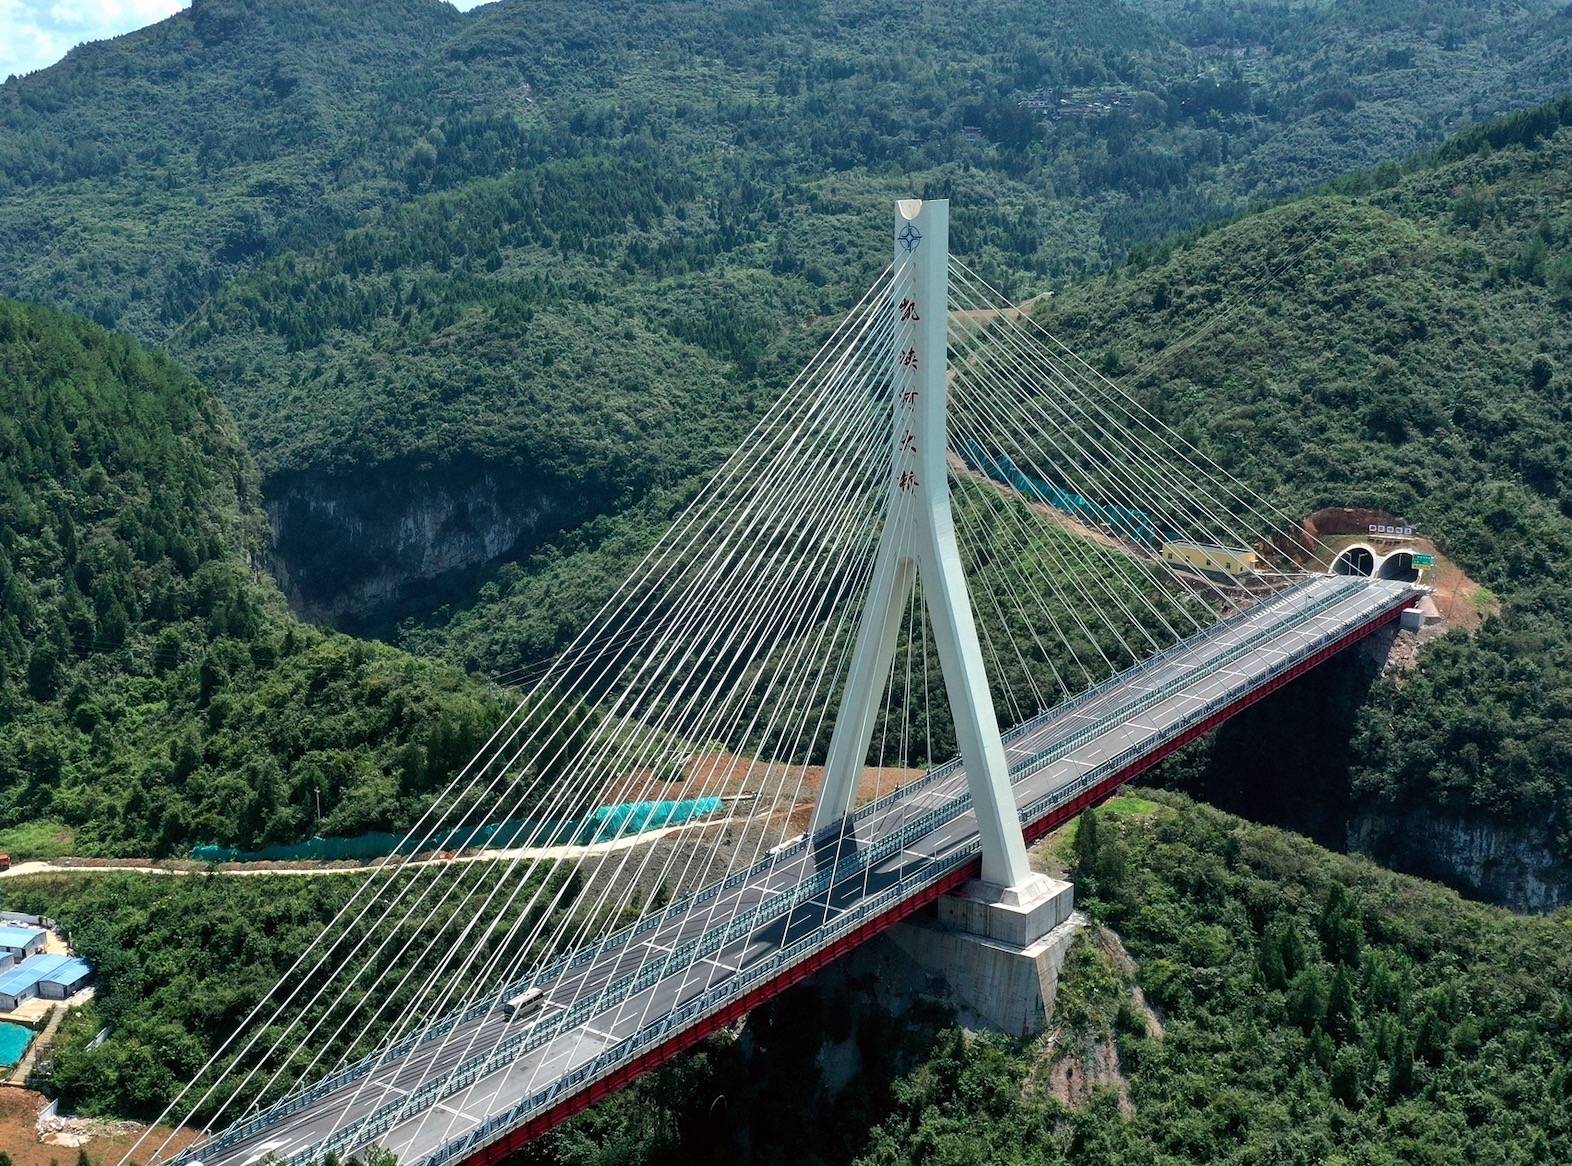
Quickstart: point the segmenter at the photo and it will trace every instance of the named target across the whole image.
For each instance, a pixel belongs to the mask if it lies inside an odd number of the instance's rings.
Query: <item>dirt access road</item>
[[[377,862],[311,863],[307,862],[206,864],[175,860],[168,861],[65,858],[56,860],[21,862],[0,873],[0,879],[46,874],[132,873],[175,876],[216,874],[242,876],[271,876],[276,875],[319,876],[365,872],[376,869]],[[652,842],[678,833],[725,826],[734,820],[727,817],[652,830],[601,843],[487,850],[447,857],[441,856],[404,860],[396,864],[402,869],[503,859],[566,859],[610,853]]]

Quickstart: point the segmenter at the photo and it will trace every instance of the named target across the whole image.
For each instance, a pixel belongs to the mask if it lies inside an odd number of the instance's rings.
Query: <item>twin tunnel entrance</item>
[[[1393,550],[1383,555],[1367,544],[1355,543],[1341,550],[1331,563],[1330,574],[1369,577],[1412,583],[1420,577],[1414,563],[1414,551],[1410,548]]]

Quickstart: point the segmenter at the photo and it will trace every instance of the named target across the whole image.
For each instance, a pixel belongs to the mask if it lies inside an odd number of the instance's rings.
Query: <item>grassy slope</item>
[[[275,587],[252,569],[264,530],[251,463],[224,408],[170,361],[76,318],[0,300],[0,660],[0,821],[54,821],[75,832],[75,849],[135,855],[176,849],[191,841],[296,838],[314,829],[319,795],[325,832],[350,832],[405,819],[489,732],[503,711],[496,695],[444,666],[300,625],[285,610]],[[36,832],[8,834],[16,858],[59,839]]]

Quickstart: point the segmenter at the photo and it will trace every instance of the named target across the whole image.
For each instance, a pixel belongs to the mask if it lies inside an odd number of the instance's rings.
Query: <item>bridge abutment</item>
[[[925,912],[890,929],[886,941],[943,983],[945,999],[955,1006],[964,1025],[994,1029],[1016,1037],[1041,1032],[1052,1013],[1059,972],[1077,932],[1085,925],[1085,917],[1074,911],[1073,884],[1036,874],[1008,891],[976,880],[939,900],[933,913]]]

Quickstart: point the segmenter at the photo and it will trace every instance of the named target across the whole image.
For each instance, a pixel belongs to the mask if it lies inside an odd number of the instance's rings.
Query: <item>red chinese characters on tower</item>
[[[910,345],[897,357],[895,378],[898,391],[898,407],[909,414],[914,411],[919,395],[915,382],[920,359],[914,345]],[[898,469],[895,480],[896,487],[903,494],[911,494],[919,489],[919,480],[915,470],[909,467],[917,454],[917,439],[911,429],[903,427],[903,434],[897,443],[895,457],[906,465]],[[903,297],[898,304],[899,321],[904,324],[913,324],[921,320],[917,302],[909,297]]]

